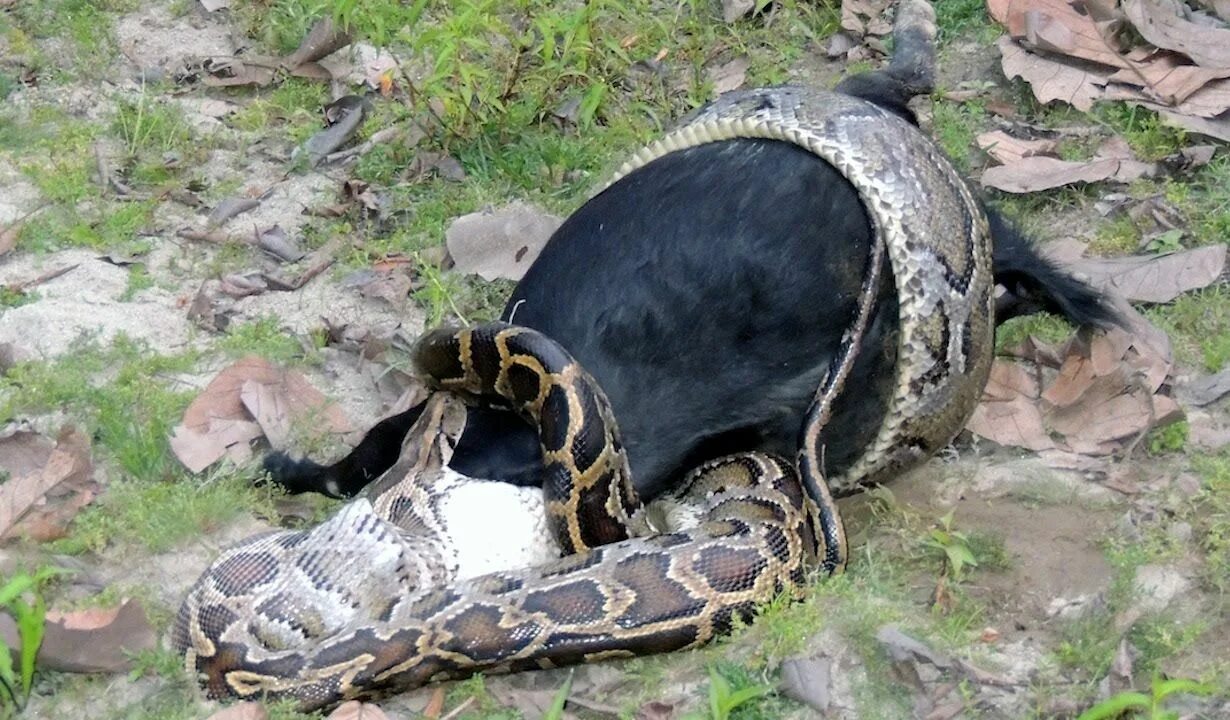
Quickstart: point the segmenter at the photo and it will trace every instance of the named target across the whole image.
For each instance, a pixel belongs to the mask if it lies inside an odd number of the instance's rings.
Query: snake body
[[[260,536],[224,552],[189,592],[175,625],[174,644],[213,696],[292,696],[308,708],[483,670],[516,670],[683,648],[703,643],[783,590],[798,589],[812,567],[837,572],[845,562],[844,535],[829,493],[883,481],[939,450],[962,428],[987,378],[992,348],[992,279],[988,223],[972,192],[927,136],[891,113],[851,96],[782,86],[724,96],[667,136],[634,156],[612,182],[674,151],[735,138],[760,138],[796,144],[837,168],[857,190],[876,231],[855,315],[807,413],[794,463],[755,452],[712,461],[691,472],[667,498],[643,508],[636,498],[609,406],[600,390],[566,352],[541,335],[508,325],[428,334],[416,354],[419,370],[439,389],[406,439],[399,462],[333,519],[312,530]],[[547,473],[542,493],[552,550],[528,550],[496,572],[469,578],[456,562],[456,538],[439,508],[463,481],[445,467],[465,417],[462,395],[499,396],[537,424]],[[884,272],[891,272],[900,304],[896,378],[883,423],[856,462],[826,484],[822,474],[826,426],[874,311],[876,289]],[[564,557],[540,564],[553,551]]]

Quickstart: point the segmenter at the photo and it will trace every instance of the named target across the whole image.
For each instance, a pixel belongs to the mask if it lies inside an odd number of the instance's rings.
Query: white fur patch
[[[456,475],[440,502],[439,509],[457,553],[459,579],[470,578],[491,572],[513,570],[542,564],[560,557],[560,548],[547,531],[545,505],[541,488],[517,487],[504,483],[471,479],[447,468],[450,474]]]

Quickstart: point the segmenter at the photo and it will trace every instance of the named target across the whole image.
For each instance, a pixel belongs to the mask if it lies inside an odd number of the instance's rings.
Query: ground
[[[443,318],[492,318],[511,285],[463,276],[442,264],[445,227],[457,216],[520,199],[560,216],[576,208],[621,158],[744,71],[747,85],[793,80],[828,86],[879,59],[830,60],[825,50],[841,19],[837,6],[786,1],[728,24],[715,1],[554,2],[352,3],[320,1],[199,3],[188,0],[0,0],[0,429],[31,428],[53,438],[67,424],[90,437],[98,497],[47,542],[13,539],[0,552],[0,578],[50,565],[76,571],[40,588],[53,608],[110,607],[126,596],[140,599],[161,643],[131,660],[127,674],[36,673],[27,717],[198,718],[218,710],[201,700],[166,645],[166,630],[187,587],[219,549],[262,528],[317,518],[331,506],[251,487],[255,465],[226,462],[192,474],[172,454],[168,439],[189,404],[222,369],[251,354],[297,369],[361,429],[383,414],[398,395],[398,345]],[[1035,454],[962,435],[949,451],[891,485],[842,502],[854,557],[845,576],[810,587],[804,603],[774,603],[755,624],[700,652],[431,687],[380,703],[389,717],[513,718],[542,716],[569,678],[567,713],[580,717],[725,717],[732,692],[765,686],[728,717],[1066,717],[1129,688],[1160,692],[1165,678],[1205,682],[1212,698],[1180,691],[1166,701],[1186,717],[1227,717],[1230,568],[1230,455],[1199,429],[1224,427],[1230,409],[1223,398],[1087,473],[1056,470]],[[975,134],[1009,123],[987,107],[1009,105],[1018,122],[1048,131],[1082,125],[1099,138],[1122,135],[1141,157],[1162,157],[1197,141],[1145,114],[1104,103],[1088,114],[1039,103],[999,71],[996,28],[976,0],[939,0],[940,88],[917,106],[928,128],[963,171],[974,177],[987,162]],[[1205,168],[1116,188],[1102,183],[1019,196],[990,195],[1042,243],[1083,238],[1097,254],[1135,252],[1142,232],[1130,221],[1105,219],[1094,206],[1109,191],[1164,196],[1182,212],[1187,247],[1225,242],[1230,166],[1223,149]],[[1175,383],[1222,370],[1230,358],[1230,315],[1222,282],[1144,311],[1176,346]],[[286,56],[330,10],[353,27],[356,43],[321,62],[339,79],[331,84],[274,69],[267,85],[208,86],[210,57]],[[375,140],[351,160],[311,167],[296,149],[322,128],[321,107],[367,80],[373,89],[366,121],[350,145]],[[1072,329],[1045,316],[1011,324],[999,341],[1004,348],[1031,333],[1055,341]],[[295,278],[322,257],[333,262],[298,290],[245,292],[243,283]],[[296,426],[292,447],[319,456],[340,451],[342,439]],[[256,247],[275,225],[307,256],[287,263]],[[261,200],[247,212],[209,223],[215,207],[235,199]],[[1092,145],[1083,135],[1066,148],[1074,158]],[[273,706],[272,717],[299,717],[286,706]]]

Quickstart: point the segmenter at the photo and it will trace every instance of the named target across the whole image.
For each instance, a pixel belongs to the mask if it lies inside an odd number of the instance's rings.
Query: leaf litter
[[[1224,17],[1207,16],[1208,24],[1188,20],[1186,6],[1176,0],[1088,0],[1078,6],[1063,0],[988,0],[988,9],[993,18],[1007,29],[1007,35],[999,39],[1002,69],[1007,77],[1024,79],[1040,103],[1060,100],[1087,112],[1097,100],[1120,100],[1154,110],[1167,120],[1191,132],[1230,142],[1230,29]]]
[[[278,448],[285,443],[298,423],[308,423],[335,436],[346,436],[355,430],[339,406],[328,400],[297,371],[278,367],[266,359],[253,356],[245,358],[222,370],[189,405],[180,424],[174,428],[170,442],[171,449],[184,466],[192,472],[198,472],[225,458],[235,463],[245,463],[252,458],[251,442],[263,436]]]
[[[93,500],[101,489],[95,478],[89,438],[74,427],[69,425],[64,427],[54,441],[31,430],[13,426],[0,431],[0,470],[8,477],[0,485],[0,538],[14,538],[23,537],[38,541],[47,541],[63,537],[69,524],[78,511]]]

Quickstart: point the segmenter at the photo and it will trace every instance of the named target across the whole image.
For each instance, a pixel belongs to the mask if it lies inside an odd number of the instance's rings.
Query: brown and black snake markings
[[[905,69],[847,77],[845,95],[789,86],[725,95],[631,159],[612,184],[567,220],[516,289],[506,312],[536,331],[504,325],[429,333],[416,350],[419,370],[440,389],[419,407],[378,424],[354,453],[330,468],[281,458],[270,465],[285,488],[360,497],[315,529],[261,535],[224,552],[189,592],[175,625],[173,644],[213,696],[292,697],[309,709],[476,672],[519,670],[679,649],[707,642],[760,603],[800,587],[814,570],[836,572],[845,564],[845,539],[828,491],[845,494],[913,467],[949,442],[966,422],[990,370],[994,281],[1078,321],[1105,323],[1113,319],[1092,291],[1046,264],[1001,220],[988,213],[936,147],[910,120]],[[475,485],[455,471],[534,484],[525,495],[507,496],[509,514],[542,519],[547,525],[486,570],[476,570],[461,547],[468,536],[449,508]],[[931,13],[927,3],[903,3],[898,13],[897,53],[917,61],[923,37],[910,34],[909,13]],[[516,412],[495,412],[471,399],[499,397]],[[609,398],[557,342],[568,348],[612,392]],[[991,234],[1011,251],[991,254]],[[678,243],[657,242],[664,226]],[[627,431],[622,444],[613,414]]]
[[[776,593],[799,586],[809,567],[837,571],[845,564],[845,539],[822,472],[825,427],[859,353],[887,268],[897,290],[896,372],[883,421],[853,464],[833,480],[846,489],[909,467],[952,439],[972,409],[989,369],[992,332],[990,240],[985,217],[966,185],[925,136],[896,115],[856,98],[798,88],[777,88],[724,96],[679,129],[635,156],[621,172],[630,172],[684,149],[735,138],[758,138],[794,144],[839,169],[857,190],[876,230],[852,321],[814,393],[793,464],[755,453],[704,463],[660,503],[640,507],[606,397],[569,355],[540,333],[503,326],[427,334],[416,354],[418,370],[439,388],[407,437],[396,464],[336,517],[312,530],[259,537],[223,554],[189,593],[176,624],[175,645],[214,695],[296,697],[309,708],[470,672],[516,669],[683,648],[707,641]],[[539,564],[512,562],[505,571],[468,579],[458,567],[445,506],[453,481],[445,470],[468,416],[458,395],[500,396],[536,427],[546,476],[541,492],[549,526],[563,559]]]
[[[190,591],[175,624],[173,643],[212,696],[296,698],[304,708],[328,706],[350,697],[368,697],[472,672],[529,669],[687,648],[707,642],[775,596],[800,589],[817,566],[836,573],[845,559],[844,538],[831,498],[810,499],[790,461],[757,452],[711,460],[689,474],[674,493],[644,507],[637,498],[606,398],[596,384],[562,348],[535,331],[497,323],[466,330],[429,332],[416,348],[416,366],[439,389],[410,435],[398,465],[365,496],[316,529],[259,536],[224,553]],[[463,395],[500,396],[537,426],[548,475],[543,491],[549,527],[566,556],[545,564],[459,580],[449,561],[448,520],[435,510],[450,486],[441,471],[464,421]]]

